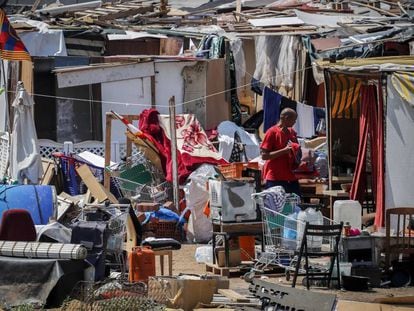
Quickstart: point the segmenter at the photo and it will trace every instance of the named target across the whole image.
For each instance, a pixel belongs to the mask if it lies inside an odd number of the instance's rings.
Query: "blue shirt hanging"
[[[264,132],[266,132],[269,128],[273,126],[279,121],[280,115],[280,104],[282,97],[280,94],[270,89],[271,88],[264,87],[263,96],[264,121]]]

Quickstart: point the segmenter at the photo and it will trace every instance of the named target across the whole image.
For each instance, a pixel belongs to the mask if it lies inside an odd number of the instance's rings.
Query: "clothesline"
[[[107,104],[124,106],[128,107],[129,106],[135,106],[150,107],[152,104],[129,103],[125,103],[121,102],[100,100],[78,98],[57,96],[42,94],[32,93],[28,95],[41,97],[58,99],[79,101],[83,102]],[[235,90],[243,88],[250,85],[250,83],[233,88],[230,88],[223,91],[218,92],[187,101],[181,103],[175,104],[175,107],[179,107],[189,103],[195,102],[215,96],[219,95]],[[280,77],[291,74],[291,73],[295,73],[307,70],[312,68],[312,66],[308,66],[301,69],[297,70],[287,73],[273,76],[273,78]],[[170,105],[156,105],[157,108],[168,107]],[[16,94],[16,91],[6,91],[7,93],[11,93]]]
[[[263,91],[264,127],[265,132],[279,121],[280,112],[285,108],[290,108],[296,111],[298,115],[298,117],[294,128],[300,137],[304,137],[309,138],[315,136],[317,126],[321,119],[325,119],[325,112],[323,108],[316,107],[295,101],[290,99],[267,87],[264,87]],[[319,110],[323,110],[322,115]]]

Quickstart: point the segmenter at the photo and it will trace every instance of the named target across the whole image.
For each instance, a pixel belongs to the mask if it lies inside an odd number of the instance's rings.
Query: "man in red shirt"
[[[299,147],[296,133],[292,128],[296,121],[297,117],[297,113],[292,108],[286,108],[281,111],[279,123],[269,129],[268,129],[261,145],[261,151],[262,159],[266,161],[263,174],[266,183],[265,187],[268,188],[275,186],[281,186],[285,189],[286,193],[295,193],[300,195],[300,189],[298,181],[293,171],[295,164],[295,154]]]

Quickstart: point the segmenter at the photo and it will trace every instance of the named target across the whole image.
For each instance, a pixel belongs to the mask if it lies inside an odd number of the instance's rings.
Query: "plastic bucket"
[[[239,239],[239,247],[241,251],[241,256],[240,254],[241,261],[251,261],[255,259],[255,237],[253,236],[240,236]]]
[[[49,223],[49,218],[53,216],[56,209],[56,204],[57,200],[55,188],[54,186],[44,185],[0,185],[0,219],[2,218],[3,212],[9,209],[25,209],[30,213],[35,225],[43,225]]]

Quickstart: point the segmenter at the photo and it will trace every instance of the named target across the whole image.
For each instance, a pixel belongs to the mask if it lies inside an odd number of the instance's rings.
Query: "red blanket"
[[[179,184],[184,183],[189,174],[199,166],[204,163],[216,165],[228,163],[220,157],[220,155],[208,139],[205,133],[194,116],[190,115],[181,115],[176,117],[177,151],[178,170],[179,178]],[[166,122],[162,125],[159,120],[162,117],[164,122],[166,117],[159,116],[159,112],[154,109],[146,109],[141,113],[139,121],[139,129],[150,137],[157,148],[160,152],[161,161],[167,181],[172,181],[172,168],[171,145],[170,136],[168,131],[166,131]]]

